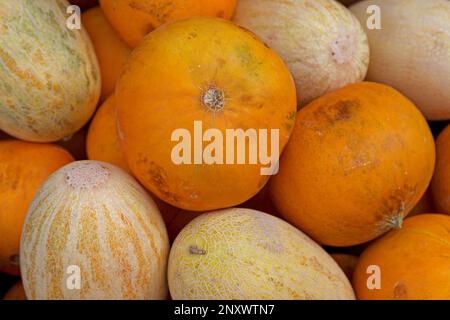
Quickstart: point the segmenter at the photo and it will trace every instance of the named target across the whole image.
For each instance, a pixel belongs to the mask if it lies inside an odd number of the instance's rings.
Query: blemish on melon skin
[[[169,2],[157,4],[150,4],[133,1],[129,5],[130,8],[134,10],[140,11],[148,15],[153,16],[157,19],[160,24],[165,23],[172,16],[175,9],[173,2]]]
[[[19,266],[19,260],[20,262],[19,255],[11,255],[9,259],[10,260],[10,264],[13,266]]]
[[[331,54],[333,61],[338,64],[341,65],[347,64],[352,62],[353,58],[356,54],[356,43],[354,35],[348,30],[341,30],[337,38],[330,44]]]
[[[406,299],[408,296],[407,289],[406,285],[400,282],[397,282],[394,287],[394,297],[397,299]]]
[[[167,189],[168,185],[166,181],[166,173],[164,169],[160,166],[158,166],[155,162],[151,161],[149,165],[149,168],[148,173],[151,181],[160,189]]]
[[[405,214],[411,208],[409,206],[417,191],[417,186],[404,185],[395,190],[383,201],[381,206],[376,214],[376,218],[382,222],[380,227],[385,229],[387,225],[389,228],[397,228],[401,227],[402,220]]]
[[[356,105],[354,102],[350,101],[342,101],[337,107],[335,120],[339,121],[343,120],[347,120],[351,118],[351,108],[355,106]]]
[[[338,122],[350,120],[352,117],[354,110],[360,106],[359,102],[355,100],[342,100],[330,105],[325,105],[321,107],[316,109],[313,114],[314,118],[317,119],[315,126],[319,126],[323,127],[332,126],[338,123]]]
[[[292,111],[294,112],[289,113],[287,117],[286,118],[285,127],[288,132],[291,132],[295,124],[297,112],[296,111]]]
[[[197,38],[198,34],[196,32],[192,31],[191,30],[188,34],[188,39],[191,40]]]
[[[206,250],[198,248],[197,246],[190,246],[189,249],[189,253],[192,255],[204,255],[206,254]]]
[[[253,76],[255,79],[260,77],[261,66],[263,65],[263,62],[253,55],[252,51],[249,45],[245,44],[244,45],[240,45],[235,48],[235,52],[236,58],[240,63],[242,68],[246,70],[248,76]]]

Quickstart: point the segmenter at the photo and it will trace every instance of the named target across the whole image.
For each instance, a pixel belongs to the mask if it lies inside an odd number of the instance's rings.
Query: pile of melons
[[[82,8],[80,29],[70,26],[78,18],[66,0],[3,0],[0,9],[0,250],[0,294],[11,299],[450,299],[450,126],[444,129],[450,118],[450,2],[446,0],[373,0],[351,1],[319,0],[99,0],[71,1]],[[227,129],[278,131],[277,139],[270,135],[268,151],[279,148],[274,174],[262,174],[265,163],[227,161],[252,156],[251,151],[226,148],[227,162],[220,159]],[[176,151],[180,131],[194,137],[199,134],[195,123],[203,124],[198,147],[211,150],[208,158],[195,147]],[[174,154],[183,159],[194,159],[192,163],[174,161]]]

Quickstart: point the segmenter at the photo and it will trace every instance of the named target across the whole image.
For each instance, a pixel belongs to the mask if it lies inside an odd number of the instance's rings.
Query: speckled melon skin
[[[233,20],[238,24],[252,31],[283,58],[294,78],[297,90],[297,98],[300,107],[329,92],[343,87],[351,83],[362,81],[366,74],[369,62],[369,48],[367,38],[359,22],[348,9],[336,1],[332,0],[239,0]]]
[[[276,217],[251,209],[233,208],[205,214],[195,219],[183,229],[174,242],[169,256],[168,279],[172,299],[326,299],[355,299],[352,287],[343,272],[329,255],[318,245],[296,228]]]
[[[167,232],[158,209],[152,199],[132,177],[119,168],[107,163],[94,161],[78,161],[64,167],[53,174],[43,185],[36,195],[29,209],[22,233],[20,257],[22,279],[26,294],[29,299],[165,299],[167,295],[167,285],[166,272],[169,247]],[[80,267],[81,290],[71,289],[66,285],[70,275],[67,268],[72,265]]]
[[[101,80],[98,65],[91,42],[84,29],[78,30],[69,30],[66,26],[66,19],[70,16],[65,12],[69,5],[66,0],[39,1],[31,0],[2,0],[0,7],[0,129],[16,137],[26,140],[38,142],[56,141],[71,135],[83,126],[93,114],[100,95]]]

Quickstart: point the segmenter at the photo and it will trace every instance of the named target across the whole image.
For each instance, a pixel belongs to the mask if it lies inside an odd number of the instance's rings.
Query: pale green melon
[[[101,82],[98,64],[89,38],[84,30],[70,30],[65,23],[70,16],[67,12],[68,2],[64,0],[2,0],[0,7],[0,129],[21,139],[40,142],[55,141],[71,135],[83,126],[94,112],[100,93]]]

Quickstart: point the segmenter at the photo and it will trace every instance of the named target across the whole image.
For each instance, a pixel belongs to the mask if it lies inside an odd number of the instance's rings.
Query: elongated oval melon
[[[54,173],[44,184],[32,202],[23,228],[20,253],[21,271],[24,286],[28,299],[165,299],[167,294],[166,268],[169,248],[167,232],[158,209],[150,197],[134,179],[118,167],[103,162],[91,161],[79,161],[66,166]]]
[[[66,24],[70,16],[66,11],[69,5],[66,0],[39,1],[21,0],[2,0],[0,8],[0,129],[18,138],[38,142],[46,142],[59,140],[74,133],[86,123],[94,112],[100,93],[100,75],[98,65],[92,45],[84,29],[69,29]]]
[[[299,230],[280,219],[256,210],[237,208],[233,208],[204,214],[196,218],[185,227],[174,241],[170,254],[168,272],[170,292],[173,299],[317,299],[355,299],[351,285],[343,272],[332,258],[318,245]]]

